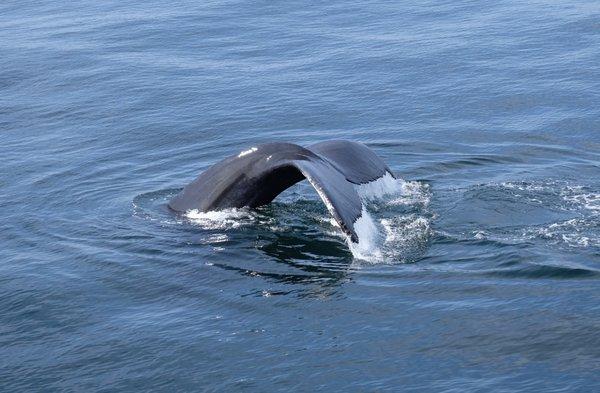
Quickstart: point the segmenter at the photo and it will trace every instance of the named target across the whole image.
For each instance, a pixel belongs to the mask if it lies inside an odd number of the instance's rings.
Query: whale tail
[[[260,145],[218,162],[200,175],[169,202],[169,208],[181,212],[193,209],[204,211],[218,210],[227,208],[256,207],[270,203],[279,194],[299,181],[307,179],[315,189],[330,213],[343,231],[354,243],[359,241],[354,225],[362,213],[362,203],[354,186],[370,182],[392,172],[378,156],[363,144],[346,141],[328,141],[312,145],[306,148],[290,143],[271,143]]]

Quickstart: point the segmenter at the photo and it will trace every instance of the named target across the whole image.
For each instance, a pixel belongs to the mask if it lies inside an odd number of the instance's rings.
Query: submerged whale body
[[[260,145],[218,162],[201,174],[169,202],[169,207],[179,213],[194,209],[204,212],[229,208],[256,207],[270,203],[276,196],[299,181],[307,179],[315,189],[330,213],[343,231],[354,242],[358,242],[358,237],[353,226],[362,215],[362,203],[354,185],[365,184],[383,177],[387,173],[394,176],[391,170],[372,150],[360,143],[336,140],[323,142],[311,145],[305,148],[291,143],[271,143]]]

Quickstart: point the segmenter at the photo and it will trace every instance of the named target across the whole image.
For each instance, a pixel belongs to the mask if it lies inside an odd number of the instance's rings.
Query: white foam
[[[530,183],[524,182],[507,182],[499,183],[500,186],[510,190],[524,191],[525,195],[515,195],[523,198],[527,198],[528,201],[543,204],[547,202],[548,198],[558,197],[567,203],[560,207],[565,210],[577,210],[582,208],[590,211],[594,213],[600,212],[600,193],[596,192],[592,192],[584,186],[578,185],[566,184],[563,182],[550,180]]]
[[[381,222],[386,233],[385,242],[389,244],[407,246],[414,243],[428,233],[430,229],[429,220],[424,217],[411,215],[406,216],[401,216],[388,219],[382,219]]]
[[[429,220],[423,217],[412,215],[378,219],[374,219],[363,203],[361,216],[354,224],[354,228],[359,240],[356,244],[348,239],[349,248],[355,258],[372,263],[390,263],[402,261],[404,251],[413,248],[427,238],[430,231]],[[404,180],[395,178],[387,171],[384,175],[374,181],[356,186],[358,194],[365,203],[380,200],[376,206],[370,203],[369,207],[378,211],[380,205],[407,205],[418,204],[427,205],[429,201],[428,185],[417,182],[408,182]]]
[[[356,259],[372,263],[393,263],[404,262],[409,259],[411,254],[420,249],[426,242],[431,232],[429,218],[413,215],[397,216],[390,218],[374,219],[370,213],[364,207],[361,216],[354,224],[354,228],[359,240],[357,244],[348,239],[349,248]]]
[[[563,243],[571,247],[596,247],[600,246],[600,237],[595,229],[595,224],[593,220],[582,218],[576,218],[568,220],[554,223],[549,225],[536,228],[532,228],[525,230],[522,237],[529,238],[539,238],[548,240],[554,243]]]
[[[426,206],[430,203],[430,196],[429,189],[428,185],[413,181],[407,182],[402,180],[402,193],[397,197],[389,201],[389,205],[414,205],[416,204]]]
[[[379,261],[383,259],[383,255],[381,249],[381,235],[374,220],[367,210],[363,207],[361,215],[354,224],[354,229],[358,237],[358,242],[356,243],[348,239],[349,248],[355,258],[373,262]]]
[[[563,199],[568,202],[578,205],[584,208],[595,212],[600,211],[600,193],[588,193],[570,194],[563,192]]]
[[[385,175],[371,182],[359,185],[356,187],[359,195],[363,200],[370,201],[392,196],[396,196],[396,198],[390,200],[388,203],[394,205],[405,205],[420,204],[427,205],[429,201],[428,185],[413,181],[408,182],[402,179],[395,178],[387,171]]]
[[[503,182],[499,184],[502,187],[510,189],[515,189],[521,191],[545,191],[552,187],[552,183],[544,184],[531,183],[521,182],[508,182]]]
[[[194,209],[186,212],[185,215],[192,223],[200,225],[204,229],[226,229],[237,228],[243,225],[253,223],[256,216],[250,211],[246,209],[227,209],[216,211],[201,212],[201,211]]]
[[[214,244],[228,242],[229,238],[226,234],[218,233],[216,234],[212,234],[202,239],[201,242],[204,244]]]
[[[402,180],[396,179],[387,171],[383,176],[373,181],[363,184],[357,186],[357,191],[361,197],[361,198],[369,200],[375,199],[379,199],[387,195],[394,194],[402,191]]]

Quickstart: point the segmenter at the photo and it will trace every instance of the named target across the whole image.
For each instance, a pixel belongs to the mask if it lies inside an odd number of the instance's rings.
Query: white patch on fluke
[[[257,147],[253,147],[249,149],[241,152],[240,154],[239,152],[238,158],[241,157],[242,157],[257,151],[258,149]]]

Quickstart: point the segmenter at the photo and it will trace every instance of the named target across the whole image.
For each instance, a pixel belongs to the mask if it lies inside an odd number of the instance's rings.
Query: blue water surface
[[[591,392],[600,390],[600,9],[599,1],[286,1],[5,1],[0,6],[0,391],[282,391]],[[268,207],[213,216],[175,216],[165,203],[200,172],[218,160],[266,141],[285,141],[306,144],[331,139],[347,139],[367,143],[407,184],[402,194],[368,206],[386,243],[383,258],[361,259],[352,254],[317,195],[305,184],[292,188]]]

